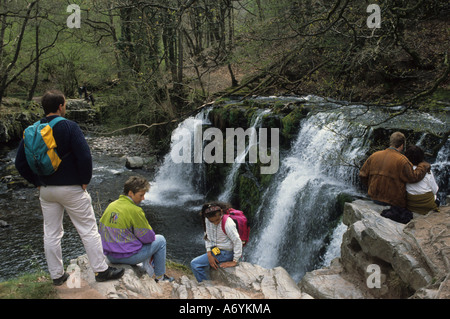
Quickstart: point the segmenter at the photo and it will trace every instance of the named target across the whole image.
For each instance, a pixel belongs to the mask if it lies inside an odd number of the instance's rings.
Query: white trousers
[[[45,186],[40,187],[40,200],[44,222],[44,248],[49,272],[52,279],[60,278],[64,273],[64,269],[62,257],[61,242],[64,233],[63,224],[64,209],[66,211],[81,238],[91,266],[94,272],[100,272],[105,271],[108,267],[103,251],[100,235],[98,231],[94,210],[93,210],[91,197],[88,192],[83,190],[80,185],[74,185],[72,186]]]

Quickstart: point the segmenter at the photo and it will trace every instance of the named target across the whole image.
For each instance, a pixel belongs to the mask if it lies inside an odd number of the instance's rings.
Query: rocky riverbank
[[[93,273],[85,255],[73,260],[79,273],[74,275],[82,279],[80,288],[69,288],[64,285],[57,289],[61,298],[151,299],[318,299],[351,299],[396,298],[445,299],[450,298],[450,249],[450,206],[442,206],[440,212],[432,212],[425,216],[417,216],[406,226],[380,216],[383,207],[374,204],[370,201],[357,200],[345,205],[343,220],[348,227],[343,237],[340,257],[335,259],[329,267],[308,272],[297,285],[282,266],[270,270],[247,262],[242,262],[236,267],[211,272],[212,281],[197,283],[192,275],[169,270],[169,274],[175,277],[175,282],[158,284],[138,266],[117,265],[126,269],[124,277],[119,280],[102,283],[95,282]]]
[[[309,293],[315,298],[335,299],[346,298],[400,298],[445,299],[450,298],[450,252],[449,248],[450,240],[450,206],[442,206],[440,212],[431,212],[425,216],[417,215],[406,225],[398,223],[379,215],[384,208],[369,201],[358,200],[351,203],[346,203],[343,218],[343,222],[349,227],[343,236],[340,258],[334,260],[329,268],[312,271],[306,274],[299,284],[302,290]]]
[[[270,270],[245,262],[240,263],[238,267],[218,270],[211,273],[212,280],[198,283],[192,275],[188,275],[169,269],[168,274],[176,278],[172,283],[165,282],[157,283],[145,273],[140,266],[118,265],[115,266],[125,268],[125,274],[121,279],[102,283],[96,282],[85,254],[71,261],[77,265],[81,280],[80,288],[69,288],[65,285],[57,288],[60,296],[69,299],[77,299],[81,293],[85,298],[86,291],[91,291],[90,295],[94,298],[119,299],[239,299],[287,299],[310,298],[309,294],[303,294],[299,288],[286,271],[280,267]],[[74,271],[73,276],[78,276]]]

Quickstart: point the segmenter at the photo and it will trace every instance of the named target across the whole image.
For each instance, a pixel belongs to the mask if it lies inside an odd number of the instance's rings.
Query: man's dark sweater
[[[53,174],[49,176],[38,176],[31,171],[25,156],[24,145],[23,140],[20,142],[15,162],[15,165],[20,174],[28,181],[36,186],[55,185],[76,185],[89,184],[92,177],[92,159],[90,149],[80,128],[77,123],[69,120],[65,120],[57,123],[53,128],[53,133],[57,146],[56,150],[62,161],[57,171]],[[41,123],[49,122],[58,115],[42,118]]]

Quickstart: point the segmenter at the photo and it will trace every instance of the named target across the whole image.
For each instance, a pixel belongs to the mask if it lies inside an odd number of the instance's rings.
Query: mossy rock
[[[243,128],[245,129],[251,126],[252,117],[258,108],[252,107],[244,107],[240,105],[235,105],[231,104],[226,106],[213,108],[209,114],[209,118],[213,126],[218,128],[225,132],[226,128]]]
[[[241,210],[245,212],[248,218],[251,219],[254,215],[261,201],[261,191],[257,181],[255,177],[250,174],[243,174],[238,177],[238,190],[239,206]]]
[[[281,123],[282,125],[281,130],[281,134],[286,140],[290,140],[295,136],[297,135],[300,125],[300,121],[304,118],[305,118],[308,113],[308,109],[301,107],[297,107],[299,108],[294,108],[291,112],[282,118]]]
[[[344,211],[344,207],[346,203],[350,203],[354,201],[355,200],[354,196],[351,195],[347,193],[341,193],[337,196],[336,201],[336,212],[340,215],[342,215]]]

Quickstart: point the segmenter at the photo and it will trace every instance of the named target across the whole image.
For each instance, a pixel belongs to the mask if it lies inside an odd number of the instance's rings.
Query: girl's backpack
[[[222,220],[222,229],[225,234],[226,234],[225,227],[226,220],[227,220],[229,216],[235,223],[240,237],[242,241],[244,247],[249,240],[250,228],[248,225],[248,222],[246,217],[242,211],[236,210],[232,208],[230,208],[225,212],[223,217]]]

